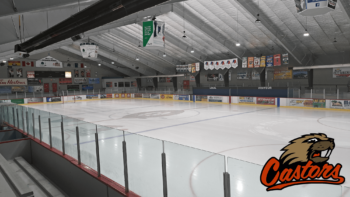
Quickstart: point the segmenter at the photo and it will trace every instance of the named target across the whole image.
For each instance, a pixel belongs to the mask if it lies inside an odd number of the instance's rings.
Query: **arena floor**
[[[197,169],[204,165],[203,170],[223,172],[225,168],[212,170],[205,163],[210,160],[212,153],[217,153],[255,164],[264,165],[268,159],[274,156],[279,158],[282,153],[280,150],[292,140],[306,134],[315,133],[323,133],[334,139],[336,146],[328,162],[334,165],[338,163],[344,165],[340,173],[348,179],[344,185],[350,187],[350,112],[323,110],[280,108],[261,106],[233,105],[147,100],[113,100],[92,101],[62,104],[28,105],[29,107],[52,112],[96,124],[102,125],[153,138],[167,141],[211,152],[207,155],[199,156],[191,166],[185,181],[177,180],[172,181],[178,184],[178,188],[169,188],[169,196],[222,196],[196,187]],[[121,132],[100,134],[101,146],[101,160],[108,160],[107,157],[114,151],[113,147],[121,137]],[[81,147],[94,147],[94,140],[93,135],[81,139]],[[138,185],[137,192],[145,194],[142,196],[149,196],[151,192],[154,197],[163,195]],[[244,196],[244,191],[253,188],[246,188],[243,181],[243,186],[239,185],[235,188],[231,188],[232,192],[238,196]],[[112,177],[116,182],[123,182],[123,177]],[[132,177],[130,187],[139,184]],[[265,196],[281,196],[282,193],[270,193]],[[183,194],[171,195],[171,190],[179,192]],[[222,173],[218,175],[218,180],[222,181]],[[291,193],[293,187],[285,189]],[[169,155],[168,165],[172,165]],[[106,164],[104,168],[114,168]],[[295,193],[290,195],[283,194],[285,196],[296,196]],[[153,173],[161,175],[161,171]],[[231,172],[231,179],[235,178]],[[172,185],[170,179],[167,184]],[[220,183],[217,187],[223,187]],[[161,143],[156,146],[161,147]],[[159,156],[159,166],[161,165]],[[157,179],[154,184],[158,184]],[[305,194],[300,196],[310,196]]]

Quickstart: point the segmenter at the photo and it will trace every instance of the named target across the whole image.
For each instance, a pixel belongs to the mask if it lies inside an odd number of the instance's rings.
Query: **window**
[[[130,82],[125,82],[125,87],[130,87]]]
[[[124,87],[124,82],[118,82],[118,87]]]

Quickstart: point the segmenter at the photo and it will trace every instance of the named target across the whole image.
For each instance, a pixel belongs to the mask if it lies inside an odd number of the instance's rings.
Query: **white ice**
[[[282,153],[280,150],[292,140],[305,134],[314,133],[324,133],[335,140],[336,146],[328,163],[333,164],[342,163],[341,175],[349,179],[342,185],[350,187],[350,113],[339,111],[280,108],[264,106],[252,106],[148,100],[119,100],[118,99],[60,104],[31,105],[27,107],[48,111],[88,122],[113,128],[109,130],[105,128],[99,131],[102,173],[123,185],[124,185],[121,145],[122,137],[122,130],[140,135],[127,135],[130,189],[143,196],[162,196],[161,158],[162,148],[161,139],[165,141],[165,152],[167,156],[168,194],[172,197],[186,196],[209,197],[223,196],[223,190],[224,155],[229,157],[227,169],[231,176],[231,195],[237,197],[273,197],[282,196],[286,197],[337,196],[341,186],[323,185],[306,185],[287,188],[282,191],[266,192],[259,179],[261,168],[271,156],[279,158]],[[93,154],[95,149],[93,132],[89,132],[81,138],[81,148]],[[66,136],[71,136],[66,143],[75,144],[74,132],[66,132]],[[94,157],[88,156],[84,160],[94,159]]]

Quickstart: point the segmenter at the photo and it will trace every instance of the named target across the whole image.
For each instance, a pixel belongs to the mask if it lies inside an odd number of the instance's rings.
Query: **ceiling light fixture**
[[[3,59],[3,63],[6,63],[8,61],[4,60]]]
[[[334,41],[335,44],[337,41],[335,36]]]
[[[261,15],[257,14],[257,20],[254,22],[258,24],[261,23],[261,19],[260,21],[259,16]]]
[[[10,60],[13,60],[15,58],[11,57]]]
[[[236,43],[237,48],[238,46],[242,46],[241,45],[240,43]]]
[[[304,37],[308,37],[310,35],[307,31],[306,29],[306,31],[303,35]]]
[[[163,57],[166,57],[166,53],[165,54],[164,52]]]
[[[98,65],[99,66],[101,66],[100,62]]]
[[[136,60],[139,61],[139,59],[140,58],[136,57]]]
[[[195,52],[193,48],[192,49],[190,52],[193,53]]]
[[[113,64],[114,64],[114,62],[110,62]]]

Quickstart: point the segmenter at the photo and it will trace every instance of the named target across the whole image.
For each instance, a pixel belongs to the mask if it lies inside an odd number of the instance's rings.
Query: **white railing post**
[[[325,90],[324,88],[323,91],[323,98],[326,99]]]
[[[337,99],[339,99],[339,89],[337,89]]]
[[[313,94],[313,89],[311,89],[310,98],[312,98]]]

